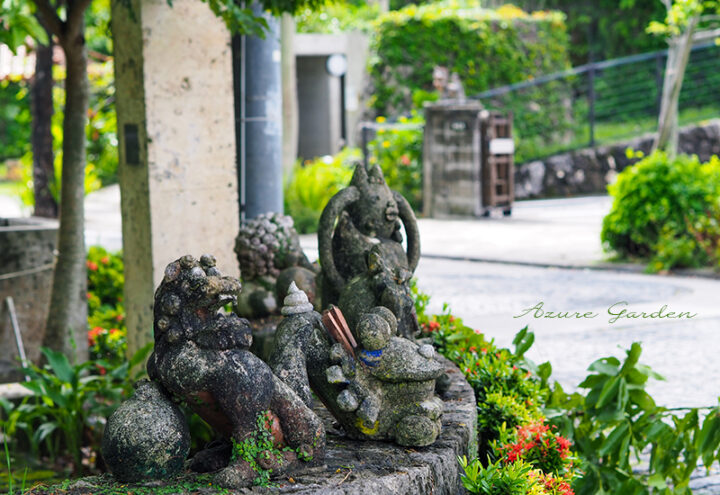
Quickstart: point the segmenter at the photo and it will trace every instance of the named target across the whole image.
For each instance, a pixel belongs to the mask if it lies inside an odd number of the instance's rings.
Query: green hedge
[[[672,159],[662,152],[655,152],[618,174],[617,182],[608,188],[614,199],[611,211],[604,219],[601,235],[605,250],[615,252],[620,258],[638,258],[649,260],[648,270],[653,272],[675,268],[717,265],[720,253],[720,160],[714,155],[708,163],[702,164],[696,156],[680,155]]]
[[[567,50],[568,40],[563,14],[556,12],[537,12],[530,14],[510,5],[494,10],[480,9],[478,1],[457,2],[449,3],[441,2],[422,6],[410,5],[400,10],[386,13],[377,20],[371,50],[373,54],[370,69],[374,90],[370,105],[378,114],[392,116],[408,112],[412,107],[412,95],[417,90],[432,90],[432,73],[435,66],[442,65],[459,74],[467,95],[471,96],[491,88],[527,80],[531,78],[565,69],[570,66]]]

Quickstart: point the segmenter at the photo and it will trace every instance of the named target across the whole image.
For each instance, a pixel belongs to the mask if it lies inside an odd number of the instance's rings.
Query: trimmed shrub
[[[408,112],[412,107],[412,95],[417,90],[431,90],[433,69],[437,65],[445,66],[459,74],[468,97],[491,88],[527,80],[542,74],[568,69],[567,38],[563,14],[555,12],[537,12],[530,14],[510,5],[494,10],[479,8],[479,2],[469,0],[464,2],[440,2],[422,6],[410,5],[400,10],[383,14],[376,23],[372,49],[375,56],[371,59],[371,76],[374,87],[370,105],[379,114],[392,116]]]
[[[352,164],[362,158],[358,149],[347,148],[334,156],[321,157],[303,164],[297,164],[290,179],[286,183],[284,189],[284,206],[285,212],[293,217],[296,230],[301,234],[315,232],[322,212],[328,201],[341,189],[347,186],[352,176],[353,169]]]
[[[615,184],[609,186],[609,192],[614,198],[612,209],[604,219],[601,236],[605,249],[614,251],[620,257],[650,259],[648,270],[653,271],[666,270],[675,267],[696,267],[710,264],[710,252],[696,232],[711,232],[712,218],[720,200],[720,159],[713,157],[709,163],[701,164],[696,156],[681,155],[671,160],[664,152],[656,152],[620,173]]]

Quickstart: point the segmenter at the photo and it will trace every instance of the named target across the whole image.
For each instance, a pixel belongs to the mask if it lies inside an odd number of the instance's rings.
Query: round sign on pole
[[[329,56],[326,63],[326,69],[328,72],[330,74],[337,77],[343,76],[347,71],[348,66],[347,59],[344,54],[334,54]]]

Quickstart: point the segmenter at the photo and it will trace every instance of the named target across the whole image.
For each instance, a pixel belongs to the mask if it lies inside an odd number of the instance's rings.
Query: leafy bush
[[[335,34],[353,30],[358,30],[370,33],[373,20],[377,18],[380,13],[380,7],[379,3],[360,2],[327,2],[321,9],[305,9],[296,16],[297,33],[318,33]]]
[[[464,472],[461,477],[463,485],[470,493],[488,495],[528,495],[532,486],[532,482],[529,476],[532,467],[521,462],[515,463],[508,466],[503,465],[499,462],[490,463],[484,468],[477,458],[469,462],[464,455],[459,461]]]
[[[96,360],[101,359],[109,361],[115,364],[119,364],[125,360],[127,330],[125,324],[125,313],[123,303],[124,267],[121,253],[112,254],[107,252],[103,247],[93,246],[89,248],[87,260],[88,290],[88,336],[91,359]]]
[[[604,218],[601,237],[606,249],[613,250],[622,257],[638,257],[650,260],[649,270],[656,271],[678,267],[695,267],[708,264],[710,260],[704,244],[698,241],[693,229],[705,225],[709,236],[713,227],[708,218],[720,199],[720,160],[714,156],[709,163],[701,164],[696,156],[681,155],[671,160],[664,152],[656,152],[618,174],[617,182],[609,187],[610,194],[614,197],[613,206],[609,214]]]
[[[586,396],[579,393],[567,395],[557,383],[546,404],[552,421],[573,443],[583,463],[584,475],[573,484],[578,493],[678,493],[690,494],[688,483],[700,460],[707,467],[717,460],[720,453],[720,407],[709,408],[704,420],[700,422],[700,409],[687,407],[684,414],[658,406],[644,389],[649,378],[662,379],[648,367],[639,363],[641,348],[640,343],[633,343],[623,362],[614,357],[598,359],[589,368],[591,374],[580,384],[580,388],[588,390]],[[632,469],[631,460],[633,454],[637,458],[649,448],[650,460],[647,472],[638,472]]]
[[[538,408],[512,395],[504,395],[498,392],[493,392],[485,395],[482,407],[478,407],[478,435],[486,442],[497,440],[505,429],[513,431],[518,427],[526,427],[537,422],[542,416]]]
[[[379,164],[389,187],[401,193],[416,212],[422,211],[423,164],[422,159],[424,118],[415,112],[410,118],[401,116],[397,121],[397,126],[379,128],[375,139],[368,144],[370,156],[368,161],[372,164]],[[375,120],[382,125],[387,121],[384,117],[379,117]]]
[[[541,420],[518,425],[513,430],[505,429],[501,432],[500,439],[494,450],[506,464],[523,461],[545,473],[563,477],[568,474],[573,475],[572,471],[573,465],[570,449],[571,442],[565,438],[555,433],[551,427]]]
[[[329,156],[315,159],[304,164],[297,164],[290,179],[285,183],[284,194],[285,212],[293,217],[296,229],[300,234],[315,232],[321,214],[328,201],[341,189],[347,186],[352,176],[354,162],[361,159],[359,151],[351,148],[347,148],[334,156]]]
[[[30,149],[30,136],[31,120],[28,91],[28,83],[22,80],[0,79],[0,161],[10,158],[19,158]]]
[[[410,5],[398,11],[389,12],[380,17],[375,25],[375,35],[372,42],[371,76],[374,89],[370,104],[380,115],[400,115],[412,109],[412,95],[417,89],[432,90],[433,67],[442,65],[459,74],[468,97],[494,87],[527,80],[538,75],[566,69],[569,65],[566,48],[568,43],[563,17],[560,13],[536,12],[531,15],[509,5],[494,11],[480,8],[480,2],[472,0],[439,2],[421,6]]]
[[[459,459],[464,471],[462,482],[470,492],[483,494],[508,493],[559,495],[614,493],[645,495],[656,494],[691,494],[688,483],[700,460],[708,468],[720,458],[720,407],[668,409],[658,406],[644,388],[649,378],[662,378],[640,362],[641,348],[637,342],[632,345],[624,362],[614,357],[599,358],[589,368],[591,374],[578,386],[588,392],[567,394],[557,382],[551,387],[548,383],[552,369],[548,362],[537,366],[523,356],[535,340],[533,334],[524,328],[514,339],[515,350],[498,349],[479,332],[468,327],[451,315],[446,304],[442,315],[427,315],[429,297],[412,287],[419,321],[440,352],[458,365],[471,383],[475,369],[465,366],[469,361],[478,359],[476,350],[509,361],[521,371],[525,382],[533,383],[528,390],[535,390],[546,419],[542,422],[532,422],[515,429],[500,426],[497,441],[490,445],[479,435],[480,451],[488,454],[488,459]],[[496,390],[509,388],[516,398],[524,387],[501,377],[497,381],[505,386],[481,385],[484,393],[478,393],[478,382],[473,385],[477,393],[479,418],[487,415],[488,402],[518,411],[520,403],[511,404]],[[630,459],[650,450],[648,470],[634,470]],[[476,362],[476,368],[497,364]],[[578,462],[581,474],[575,478]]]
[[[34,395],[26,398],[17,406],[4,399],[0,399],[3,411],[0,423],[4,432],[17,441],[17,432],[22,431],[35,456],[39,456],[42,451],[54,458],[63,454],[72,455],[74,472],[79,473],[83,470],[83,447],[88,446],[97,453],[99,447],[104,421],[125,396],[129,395],[132,382],[144,372],[131,377],[130,370],[145,359],[152,347],[142,348],[130,361],[112,368],[110,363],[90,361],[72,366],[64,354],[42,347],[42,352],[48,363],[44,368],[33,365],[22,370],[30,380],[20,383]],[[108,372],[104,374],[94,374],[98,364],[107,366]]]

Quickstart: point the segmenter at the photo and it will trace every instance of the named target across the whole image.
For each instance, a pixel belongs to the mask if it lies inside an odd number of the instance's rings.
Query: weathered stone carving
[[[289,285],[293,280],[308,293],[313,301],[315,292],[315,268],[308,260],[300,247],[298,234],[294,228],[292,218],[278,213],[265,213],[251,220],[244,221],[236,238],[235,250],[240,267],[243,284],[243,290],[238,296],[237,308],[239,315],[250,318],[261,317],[276,313],[278,308],[278,301],[282,301]]]
[[[380,304],[391,309],[398,320],[399,335],[409,337],[419,330],[409,289],[408,282],[417,265],[420,254],[419,234],[414,214],[404,197],[388,187],[378,165],[366,171],[363,165],[357,165],[350,185],[331,198],[321,217],[318,232],[319,252],[322,269],[323,306],[338,304],[353,326],[361,311]],[[404,226],[407,236],[407,250],[403,250],[400,226]],[[362,280],[352,280],[358,276]],[[353,300],[360,301],[352,305]]]
[[[132,398],[120,405],[107,421],[102,441],[102,454],[107,467],[120,482],[133,482],[145,479],[163,479],[173,477],[181,472],[190,449],[190,435],[186,419],[178,407],[170,399],[158,384],[143,379],[135,384],[136,389]]]
[[[342,325],[342,314],[335,310],[324,319],[312,309],[301,291],[292,285],[283,310],[285,317],[277,328],[275,348],[269,362],[275,373],[310,404],[310,388],[314,391],[349,435],[354,438],[392,440],[404,446],[424,446],[433,443],[440,432],[443,403],[434,395],[435,379],[442,375],[443,369],[434,358],[434,351],[431,345],[419,346],[410,340],[397,336],[397,321],[391,310],[381,306],[369,309],[359,317],[354,334]],[[328,334],[331,326],[333,338]]]
[[[248,351],[252,338],[248,322],[234,314],[221,313],[220,308],[232,300],[240,289],[239,280],[221,276],[212,256],[204,255],[199,261],[191,256],[185,256],[167,266],[163,281],[156,291],[154,313],[155,349],[148,363],[148,375],[163,386],[176,400],[184,402],[222,435],[238,443],[251,436],[257,430],[258,418],[267,414],[276,444],[291,447],[263,460],[260,465],[276,474],[282,474],[302,467],[306,459],[323,457],[325,441],[324,428],[320,420],[287,385],[276,377],[267,365]],[[256,475],[250,464],[242,459],[236,459],[217,475],[218,482],[230,488],[251,484]]]

